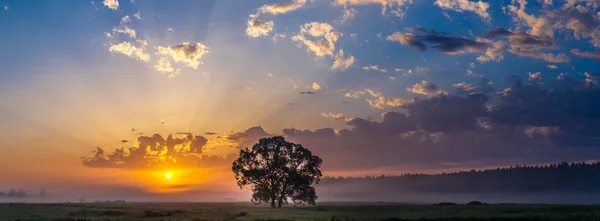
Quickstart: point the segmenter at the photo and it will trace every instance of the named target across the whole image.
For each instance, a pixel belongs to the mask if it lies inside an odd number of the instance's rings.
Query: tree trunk
[[[271,202],[271,208],[275,208],[275,199],[272,199]]]
[[[283,197],[281,197],[278,201],[278,208],[281,208],[282,206],[283,200],[282,202]]]

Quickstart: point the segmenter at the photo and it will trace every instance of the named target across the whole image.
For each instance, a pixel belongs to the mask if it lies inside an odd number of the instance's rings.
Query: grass
[[[280,209],[274,209],[242,203],[95,203],[83,204],[0,204],[0,220],[14,221],[43,220],[53,221],[82,220],[117,221],[133,220],[156,221],[198,221],[221,220],[265,220],[273,221],[277,220],[316,221],[320,220],[327,221],[366,220],[389,221],[552,221],[556,220],[575,221],[600,220],[600,205],[552,205],[498,204],[457,205],[449,203],[433,205],[380,204],[336,203],[325,203],[312,207],[288,207]]]

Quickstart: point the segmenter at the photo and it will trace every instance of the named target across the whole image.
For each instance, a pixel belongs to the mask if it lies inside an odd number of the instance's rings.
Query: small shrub
[[[487,204],[479,201],[471,201],[469,202],[465,205],[476,206],[485,205]]]

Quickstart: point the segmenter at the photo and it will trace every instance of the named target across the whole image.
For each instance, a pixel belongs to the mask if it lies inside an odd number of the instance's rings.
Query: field
[[[84,204],[0,204],[0,220],[57,220],[100,220],[104,221],[131,220],[181,220],[199,221],[204,220],[296,220],[300,221],[325,220],[329,221],[336,220],[412,220],[433,221],[437,220],[454,221],[480,220],[501,221],[515,220],[519,221],[532,220],[600,220],[600,206],[596,205],[526,205],[522,204],[480,205],[455,205],[451,204],[433,205],[378,204],[342,203],[325,203],[312,207],[288,207],[280,209],[274,209],[243,203],[86,203]]]
[[[531,220],[600,220],[600,206],[594,205],[526,205],[522,204],[480,205],[455,205],[451,204],[433,205],[378,204],[342,203],[325,203],[312,207],[288,207],[280,209],[274,209],[243,203],[86,203],[84,204],[0,204],[0,220],[100,220],[161,220],[165,221],[170,220],[273,220],[373,220],[421,220],[426,221],[444,220],[448,221],[485,220],[495,221],[514,220],[520,221]]]

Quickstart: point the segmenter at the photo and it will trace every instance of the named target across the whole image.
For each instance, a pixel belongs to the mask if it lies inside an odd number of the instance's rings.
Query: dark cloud
[[[533,58],[542,59],[552,63],[565,63],[570,61],[570,59],[567,55],[563,53],[559,54],[548,53],[543,51],[544,50],[557,48],[554,43],[553,39],[546,37],[535,36],[527,33],[518,32],[514,32],[501,28],[497,28],[484,34],[484,37],[488,39],[492,39],[500,37],[508,38],[510,48],[509,52],[521,56],[531,57]]]
[[[543,48],[550,48],[555,46],[549,39],[544,39],[540,37],[531,35],[526,33],[522,33],[512,32],[502,28],[497,28],[493,30],[486,33],[484,37],[491,39],[499,37],[503,37],[508,38],[510,43],[511,47],[526,48],[536,49]]]
[[[424,97],[416,97],[404,103],[396,110],[383,113],[379,121],[368,118],[349,118],[345,121],[347,129],[324,128],[309,130],[294,128],[287,128],[281,131],[288,140],[302,144],[324,159],[323,170],[330,171],[367,170],[372,169],[414,167],[443,168],[450,164],[466,168],[473,165],[500,165],[544,163],[559,161],[591,160],[600,157],[600,109],[600,88],[594,82],[598,76],[591,74],[574,76],[564,75],[543,84],[531,83],[515,75],[504,77],[510,87],[496,92],[488,78],[480,78],[479,82],[458,84],[454,87],[463,88],[457,92]],[[223,157],[211,156],[202,156],[202,148],[207,142],[206,138],[186,133],[180,138],[163,138],[159,135],[138,138],[139,147],[120,148],[109,154],[99,147],[92,157],[84,158],[86,166],[129,168],[172,165],[199,166],[227,166],[236,155]],[[252,127],[244,131],[214,138],[235,144],[234,148],[250,147],[260,138],[273,135],[260,127]],[[183,151],[175,147],[184,144],[190,147]]]
[[[205,132],[205,135],[216,135],[216,133],[214,132]]]
[[[572,49],[570,52],[575,55],[580,57],[584,57],[589,58],[596,60],[600,60],[600,51],[592,51],[594,52],[583,51],[579,49]]]
[[[463,37],[448,36],[448,35],[431,30],[427,30],[422,28],[412,29],[409,28],[407,33],[396,32],[386,38],[388,40],[393,41],[397,41],[404,45],[410,46],[420,51],[425,51],[428,47],[436,49],[447,54],[458,54],[480,52],[484,50],[489,46],[488,43],[471,40]]]
[[[524,82],[517,75],[511,75],[505,78],[512,86],[495,94],[491,82],[483,77],[479,83],[469,85],[469,93],[448,94],[424,98],[415,98],[410,102],[401,106],[398,112],[390,111],[383,114],[381,121],[359,118],[350,119],[346,123],[350,129],[335,130],[331,128],[312,130],[302,130],[294,128],[285,129],[284,134],[291,140],[301,143],[323,158],[325,168],[333,170],[378,168],[411,165],[442,168],[444,163],[452,163],[467,167],[471,165],[503,165],[519,163],[543,163],[567,160],[587,160],[600,158],[600,150],[594,147],[600,145],[600,106],[596,105],[600,100],[600,88],[589,82],[592,75],[588,74],[585,79],[563,76],[544,86],[539,84]]]
[[[299,92],[299,94],[308,95],[312,95],[316,94],[316,92],[310,91],[304,91],[306,92],[302,91],[304,92]]]
[[[130,141],[126,140],[121,140],[121,143],[128,143]]]

